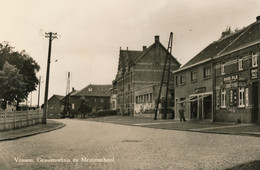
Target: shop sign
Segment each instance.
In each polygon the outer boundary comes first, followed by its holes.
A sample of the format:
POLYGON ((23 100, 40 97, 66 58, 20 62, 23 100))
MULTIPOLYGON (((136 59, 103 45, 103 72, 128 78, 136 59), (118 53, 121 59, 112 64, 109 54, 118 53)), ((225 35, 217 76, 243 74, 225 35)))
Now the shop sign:
POLYGON ((233 89, 233 106, 236 107, 237 105, 237 99, 238 95, 237 94, 237 90, 235 89, 233 89))
POLYGON ((229 83, 233 81, 237 81, 238 79, 238 75, 236 74, 237 75, 228 76, 223 78, 223 82, 225 83, 229 83))
POLYGON ((248 88, 246 88, 245 91, 245 104, 247 108, 249 105, 248 92, 248 88))
POLYGON ((242 87, 244 87, 248 84, 245 82, 239 82, 239 86, 242 87))
POLYGON ((218 89, 216 92, 216 105, 218 109, 220 105, 220 91, 218 89))
POLYGON ((195 88, 195 93, 201 93, 206 92, 206 87, 198 87, 200 88, 195 88))
POLYGON ((252 69, 251 72, 251 79, 257 79, 258 77, 258 69, 256 68, 257 69, 252 69))
POLYGON ((234 101, 233 96, 233 90, 230 90, 230 99, 229 104, 232 108, 233 104, 233 99, 234 101))

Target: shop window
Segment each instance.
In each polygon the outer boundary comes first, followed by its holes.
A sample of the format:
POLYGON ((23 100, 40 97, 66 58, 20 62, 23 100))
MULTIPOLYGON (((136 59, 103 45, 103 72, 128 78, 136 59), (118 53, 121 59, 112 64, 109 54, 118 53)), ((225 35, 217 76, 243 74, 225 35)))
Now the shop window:
POLYGON ((238 69, 239 71, 243 70, 243 58, 241 58, 243 57, 239 58, 238 63, 238 69))
POLYGON ((225 62, 222 62, 221 65, 221 75, 224 75, 225 73, 225 62))
POLYGON ((245 91, 244 87, 239 87, 239 107, 245 107, 245 91))
POLYGON ((254 52, 252 52, 252 67, 254 67, 258 66, 258 58, 256 53, 254 52))
POLYGON ((226 90, 225 89, 221 89, 221 108, 226 108, 226 90))
POLYGON ((204 67, 204 78, 207 78, 211 76, 211 68, 210 67, 206 67, 205 69, 204 67))
POLYGON ((196 81, 197 79, 197 72, 193 71, 191 73, 191 81, 196 81))
POLYGON ((181 74, 180 80, 180 84, 185 84, 186 82, 186 77, 184 73, 182 76, 181 74))

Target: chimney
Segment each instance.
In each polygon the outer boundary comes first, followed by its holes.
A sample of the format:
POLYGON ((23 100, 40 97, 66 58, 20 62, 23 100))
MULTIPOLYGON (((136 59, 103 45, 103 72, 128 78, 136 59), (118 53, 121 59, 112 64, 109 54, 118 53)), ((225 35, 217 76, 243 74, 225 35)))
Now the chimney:
POLYGON ((260 21, 260 16, 257 16, 256 19, 256 21, 260 21))
POLYGON ((144 51, 148 48, 146 46, 143 46, 143 51, 144 51))
POLYGON ((155 38, 155 42, 159 42, 159 35, 156 35, 155 38))

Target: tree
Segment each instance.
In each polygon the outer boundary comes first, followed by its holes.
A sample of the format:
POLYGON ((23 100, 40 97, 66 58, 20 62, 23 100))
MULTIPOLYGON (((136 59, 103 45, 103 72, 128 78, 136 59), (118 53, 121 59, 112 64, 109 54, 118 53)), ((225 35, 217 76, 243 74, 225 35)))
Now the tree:
MULTIPOLYGON (((30 92, 35 91, 38 83, 38 79, 36 75, 37 72, 39 71, 40 67, 33 58, 30 57, 24 50, 20 52, 16 51, 14 51, 14 48, 9 45, 9 44, 5 42, 1 44, 0 45, 0 70, 3 70, 4 68, 5 63, 8 62, 8 64, 14 66, 22 77, 22 86, 19 87, 20 89, 16 91, 16 96, 15 100, 18 109, 18 107, 20 102, 24 101, 28 96, 30 92)), ((4 79, 3 79, 2 81, 8 81, 4 79)), ((2 91, 0 91, 0 96, 2 93, 2 91)), ((14 102, 15 101, 10 101, 10 102, 14 102)))
POLYGON ((90 112, 91 112, 91 108, 88 103, 88 102, 85 97, 81 97, 80 100, 81 103, 79 109, 78 109, 80 113, 82 113, 84 116, 85 119, 85 115, 90 112))
POLYGON ((7 102, 12 103, 13 103, 18 100, 18 95, 21 97, 26 97, 21 95, 24 94, 23 90, 24 92, 25 83, 23 82, 23 78, 21 74, 19 74, 19 68, 18 70, 15 66, 11 65, 6 61, 3 67, 3 70, 0 70, 0 86, 1 98, 5 99, 4 100, 2 107, 4 109, 6 109, 6 106, 7 102))

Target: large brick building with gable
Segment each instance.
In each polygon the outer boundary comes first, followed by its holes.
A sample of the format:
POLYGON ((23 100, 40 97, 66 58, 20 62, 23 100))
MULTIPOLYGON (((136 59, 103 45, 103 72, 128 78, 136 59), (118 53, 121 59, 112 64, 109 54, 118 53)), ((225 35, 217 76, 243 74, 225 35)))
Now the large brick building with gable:
POLYGON ((259 74, 260 33, 260 17, 257 17, 256 21, 248 26, 234 33, 228 35, 210 44, 181 68, 174 72, 175 76, 175 108, 177 112, 181 104, 184 105, 186 118, 193 119, 216 121, 251 123, 259 123, 260 121, 259 109, 260 105, 260 91, 259 87, 260 83, 259 74))
MULTIPOLYGON (((118 68, 116 77, 114 81, 112 82, 113 86, 111 90, 111 108, 116 109, 119 115, 129 115, 136 116, 147 113, 149 116, 149 113, 152 117, 155 112, 155 100, 158 96, 159 87, 161 81, 163 68, 167 50, 159 41, 159 36, 155 36, 155 40, 153 44, 147 48, 146 46, 143 46, 143 51, 123 50, 120 49, 119 60, 118 68)), ((175 70, 179 68, 181 64, 171 55, 171 70, 175 70)), ((170 84, 171 97, 173 100, 174 96, 173 84, 174 82, 173 77, 171 77, 170 84)), ((164 97, 165 93, 162 93, 162 97, 164 97)), ((162 89, 165 91, 165 88, 162 89)))

